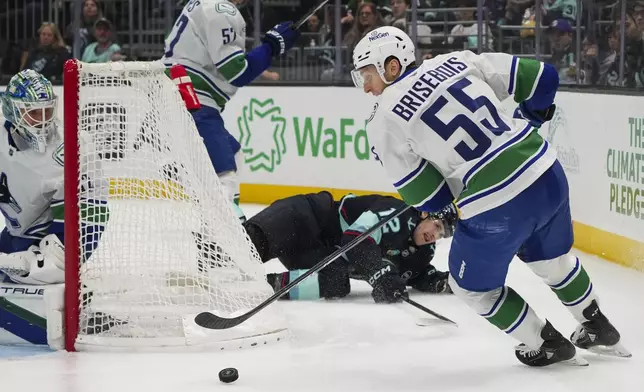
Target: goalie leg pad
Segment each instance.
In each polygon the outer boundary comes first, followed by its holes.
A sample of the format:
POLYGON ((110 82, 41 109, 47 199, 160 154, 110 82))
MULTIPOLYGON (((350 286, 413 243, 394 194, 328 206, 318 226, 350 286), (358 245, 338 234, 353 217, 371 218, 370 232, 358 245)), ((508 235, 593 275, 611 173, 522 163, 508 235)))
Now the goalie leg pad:
POLYGON ((594 291, 592 283, 587 273, 578 258, 570 253, 565 254, 565 255, 552 259, 526 263, 536 275, 542 278, 545 283, 549 285, 552 290, 580 323, 588 321, 583 314, 583 310, 587 308, 595 299, 599 305, 599 300, 594 291))
POLYGON ((461 288, 451 274, 449 283, 455 295, 495 326, 531 348, 536 349, 540 347, 544 341, 541 337, 541 330, 545 325, 545 321, 541 320, 530 306, 511 287, 503 286, 493 290, 482 292, 474 292, 461 288))

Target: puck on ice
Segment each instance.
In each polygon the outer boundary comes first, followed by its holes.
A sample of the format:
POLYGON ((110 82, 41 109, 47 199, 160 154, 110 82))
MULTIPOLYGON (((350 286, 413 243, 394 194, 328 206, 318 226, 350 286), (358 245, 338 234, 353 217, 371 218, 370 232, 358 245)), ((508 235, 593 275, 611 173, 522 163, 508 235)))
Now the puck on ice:
POLYGON ((219 378, 221 382, 227 383, 231 383, 237 380, 239 376, 237 369, 233 368, 225 368, 219 372, 219 378))

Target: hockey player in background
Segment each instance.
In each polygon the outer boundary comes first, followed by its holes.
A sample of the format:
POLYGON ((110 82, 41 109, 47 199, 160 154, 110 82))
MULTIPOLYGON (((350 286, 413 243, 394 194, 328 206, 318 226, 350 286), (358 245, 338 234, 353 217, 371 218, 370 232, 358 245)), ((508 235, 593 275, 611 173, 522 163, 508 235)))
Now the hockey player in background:
POLYGON ((566 176, 556 157, 556 151, 534 130, 551 118, 558 79, 556 70, 547 64, 502 53, 486 53, 479 55, 467 51, 445 54, 416 65, 414 44, 403 31, 390 27, 383 27, 373 31, 359 42, 353 51, 354 79, 357 86, 378 97, 367 131, 373 152, 379 157, 389 178, 405 201, 422 211, 437 211, 455 200, 460 212, 449 254, 450 285, 455 294, 495 326, 522 342, 515 350, 516 357, 523 363, 532 366, 544 366, 563 361, 585 364, 583 359, 577 357, 575 347, 626 357, 631 355, 620 343, 620 334, 600 310, 598 297, 588 275, 577 257, 572 254, 573 235, 566 176), (509 265, 515 254, 551 288, 580 324, 568 340, 547 321, 539 317, 516 291, 505 285, 509 265), (501 102, 513 94, 523 118, 516 118, 502 106, 501 102))
MULTIPOLYGON (((406 286, 425 292, 439 293, 451 291, 447 283, 448 273, 439 271, 430 264, 434 256, 436 240, 451 236, 457 215, 453 205, 430 217, 413 208, 389 222, 340 258, 307 279, 283 298, 296 299, 339 298, 350 293, 350 278, 365 280, 373 287, 372 296, 375 301, 388 303, 401 301, 398 294, 407 295, 406 286)), ((375 195, 359 196, 347 195, 339 201, 335 201, 329 192, 324 192, 292 196, 275 202, 247 221, 244 225, 263 262, 278 258, 289 272, 268 274, 268 281, 277 291, 325 258, 404 204, 401 200, 387 196, 375 195)))
POLYGON ((63 143, 56 126, 56 110, 57 100, 50 82, 36 71, 28 69, 20 72, 11 79, 4 93, 0 95, 3 114, 6 120, 2 129, 4 133, 0 139, 0 209, 5 219, 5 228, 0 235, 0 277, 3 273, 13 282, 27 284, 45 284, 60 283, 64 281, 63 168, 63 143))
MULTIPOLYGON (((236 174, 240 160, 240 144, 226 129, 220 113, 238 89, 249 84, 270 67, 272 57, 283 54, 291 48, 299 37, 299 31, 292 29, 292 22, 284 22, 267 31, 262 39, 263 43, 246 54, 246 24, 236 6, 241 4, 244 0, 190 0, 183 9, 165 43, 165 53, 162 60, 167 67, 177 64, 182 65, 187 71, 197 95, 182 94, 188 108, 192 112, 196 126, 204 142, 210 158, 222 184, 233 201, 238 214, 243 221, 243 214, 237 205, 239 198, 239 184, 236 174)), ((177 77, 177 84, 184 83, 177 77)))

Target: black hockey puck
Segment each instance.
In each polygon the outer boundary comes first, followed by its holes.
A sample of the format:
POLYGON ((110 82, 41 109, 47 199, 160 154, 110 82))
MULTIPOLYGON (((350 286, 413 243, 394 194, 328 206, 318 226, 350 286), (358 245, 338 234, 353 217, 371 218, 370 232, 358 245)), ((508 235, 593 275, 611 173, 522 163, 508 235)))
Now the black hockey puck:
POLYGON ((231 383, 235 381, 239 378, 239 374, 236 368, 225 368, 219 372, 219 378, 221 382, 227 383, 231 383))

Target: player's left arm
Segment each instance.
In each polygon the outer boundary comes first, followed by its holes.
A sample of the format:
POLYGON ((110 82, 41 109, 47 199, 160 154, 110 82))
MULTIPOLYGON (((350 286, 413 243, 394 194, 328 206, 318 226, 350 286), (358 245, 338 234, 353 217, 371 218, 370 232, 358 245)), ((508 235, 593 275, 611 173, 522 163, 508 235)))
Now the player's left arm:
MULTIPOLYGON (((357 245, 351 250, 347 251, 345 255, 348 262, 355 267, 358 274, 366 276, 370 276, 384 267, 386 263, 383 262, 379 245, 382 238, 382 229, 378 229, 357 245)), ((353 223, 347 227, 343 227, 343 232, 340 245, 343 246, 347 244, 376 224, 381 219, 373 210, 365 210, 353 223)), ((342 208, 340 213, 344 222, 347 219, 344 215, 344 211, 342 208)))
POLYGON ((556 93, 559 86, 559 77, 557 71, 552 65, 531 59, 518 57, 503 53, 485 53, 478 55, 471 52, 462 52, 466 61, 474 66, 479 71, 480 75, 492 88, 499 99, 503 100, 514 94, 514 100, 518 103, 525 118, 536 126, 540 126, 543 122, 551 119, 555 109, 553 105, 556 93))
MULTIPOLYGON (((400 301, 397 295, 406 295, 405 281, 400 277, 400 273, 396 265, 383 257, 380 245, 384 230, 381 228, 373 233, 366 239, 358 244, 353 248, 346 252, 345 259, 354 269, 356 273, 362 276, 373 287, 372 296, 375 302, 395 302, 400 301)), ((349 226, 343 225, 343 233, 340 246, 344 246, 369 229, 383 219, 387 219, 388 215, 394 212, 395 208, 390 208, 391 204, 385 197, 375 202, 362 212, 358 218, 349 226)), ((340 212, 343 222, 347 222, 347 218, 342 207, 340 212)))
POLYGON ((378 114, 379 120, 371 122, 367 127, 384 127, 383 137, 372 145, 372 150, 378 157, 386 171, 389 178, 405 203, 414 207, 421 211, 432 212, 438 211, 448 205, 455 199, 444 177, 433 164, 414 152, 410 144, 396 122, 386 118, 386 114, 378 114))
MULTIPOLYGON (((243 21, 237 9, 231 5, 230 9, 225 12, 216 11, 212 14, 211 21, 201 28, 206 29, 207 44, 210 57, 221 74, 228 82, 237 87, 242 87, 249 84, 270 67, 273 56, 281 54, 292 47, 299 33, 294 30, 287 24, 281 24, 268 31, 263 39, 263 43, 247 53, 239 44, 236 39, 237 34, 241 34, 242 25, 243 21)), ((222 7, 220 2, 217 7, 222 7)))

